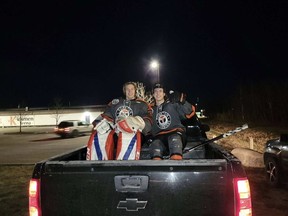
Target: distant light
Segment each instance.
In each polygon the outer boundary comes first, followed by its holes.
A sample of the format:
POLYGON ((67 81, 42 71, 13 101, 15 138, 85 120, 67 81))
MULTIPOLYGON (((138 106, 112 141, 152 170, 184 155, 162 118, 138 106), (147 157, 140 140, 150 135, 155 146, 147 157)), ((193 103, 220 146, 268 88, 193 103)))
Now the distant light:
POLYGON ((150 64, 150 69, 156 73, 157 77, 157 82, 160 82, 160 65, 158 61, 156 60, 152 60, 152 62, 150 64))
POLYGON ((88 123, 92 122, 91 121, 91 118, 92 116, 90 112, 89 111, 85 111, 82 115, 81 121, 82 120, 83 122, 83 120, 88 123))
POLYGON ((92 114, 90 112, 86 111, 84 113, 85 116, 90 116, 92 114))
POLYGON ((151 69, 156 69, 160 66, 159 65, 158 61, 155 60, 151 62, 150 65, 151 69))

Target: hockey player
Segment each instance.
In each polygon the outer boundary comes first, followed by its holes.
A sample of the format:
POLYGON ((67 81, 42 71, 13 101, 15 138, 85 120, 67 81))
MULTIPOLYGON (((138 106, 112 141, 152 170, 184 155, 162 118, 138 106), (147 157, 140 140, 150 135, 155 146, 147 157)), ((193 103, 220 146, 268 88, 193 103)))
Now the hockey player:
POLYGON ((128 82, 123 85, 123 92, 126 98, 118 98, 111 101, 103 114, 99 115, 93 122, 95 132, 91 136, 87 148, 87 160, 101 160, 114 159, 114 133, 116 133, 118 138, 117 141, 117 145, 116 160, 139 159, 141 144, 141 132, 145 135, 150 134, 152 118, 152 111, 149 105, 145 101, 141 100, 136 97, 136 91, 137 85, 133 82, 128 82))
POLYGON ((192 105, 186 101, 186 97, 185 94, 176 92, 170 92, 168 96, 170 98, 166 101, 166 95, 164 87, 160 83, 156 83, 153 88, 153 96, 155 100, 155 105, 151 108, 153 108, 153 119, 152 132, 153 140, 151 144, 149 149, 150 153, 152 159, 157 160, 162 160, 164 155, 170 155, 170 159, 177 160, 181 160, 182 158, 183 142, 185 138, 185 128, 181 121, 189 117, 193 114, 192 105))

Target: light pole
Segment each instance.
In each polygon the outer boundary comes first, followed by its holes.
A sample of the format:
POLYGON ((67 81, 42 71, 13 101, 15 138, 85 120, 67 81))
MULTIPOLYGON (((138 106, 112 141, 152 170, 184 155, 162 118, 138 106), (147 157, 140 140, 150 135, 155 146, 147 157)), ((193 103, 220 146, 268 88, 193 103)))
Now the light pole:
POLYGON ((160 66, 158 61, 157 60, 153 60, 150 64, 150 68, 154 71, 156 71, 157 75, 157 82, 160 82, 160 66))

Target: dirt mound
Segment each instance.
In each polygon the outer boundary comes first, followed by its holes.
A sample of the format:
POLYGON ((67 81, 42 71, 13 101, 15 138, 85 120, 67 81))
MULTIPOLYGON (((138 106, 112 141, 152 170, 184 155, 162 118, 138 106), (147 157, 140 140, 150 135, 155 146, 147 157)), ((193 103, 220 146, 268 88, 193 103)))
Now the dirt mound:
POLYGON ((245 148, 235 148, 230 152, 234 155, 240 160, 243 166, 248 167, 260 168, 264 168, 263 154, 253 150, 245 148))

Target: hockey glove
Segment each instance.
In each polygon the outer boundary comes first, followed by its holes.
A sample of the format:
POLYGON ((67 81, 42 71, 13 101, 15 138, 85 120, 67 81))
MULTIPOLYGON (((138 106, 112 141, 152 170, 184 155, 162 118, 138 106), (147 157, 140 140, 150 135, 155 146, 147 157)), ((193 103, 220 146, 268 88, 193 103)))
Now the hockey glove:
POLYGON ((113 127, 112 122, 109 122, 105 119, 101 120, 95 127, 94 130, 95 130, 100 134, 104 134, 111 130, 113 127))
POLYGON ((145 123, 143 119, 139 116, 128 116, 128 117, 117 122, 117 129, 122 132, 129 133, 136 133, 138 130, 141 131, 144 129, 145 125, 145 123))

